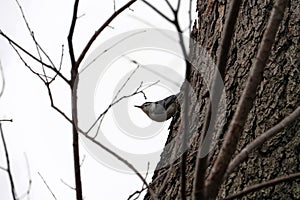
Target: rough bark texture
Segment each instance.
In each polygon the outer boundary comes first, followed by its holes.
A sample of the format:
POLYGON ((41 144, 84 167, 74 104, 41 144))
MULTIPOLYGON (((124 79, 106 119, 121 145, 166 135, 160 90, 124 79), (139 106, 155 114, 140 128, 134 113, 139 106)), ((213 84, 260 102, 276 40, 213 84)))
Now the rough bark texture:
MULTIPOLYGON (((250 113, 238 146, 237 152, 256 137, 276 124, 300 105, 300 41, 299 37, 300 29, 300 0, 289 1, 284 17, 276 37, 271 54, 270 61, 267 66, 264 74, 264 78, 258 89, 254 106, 250 113)), ((223 134, 226 130, 235 110, 250 69, 253 63, 267 23, 274 1, 252 0, 243 1, 229 55, 225 80, 226 102, 226 118, 219 142, 221 143, 223 134)), ((249 158, 236 169, 223 184, 218 199, 243 189, 250 185, 255 184, 277 177, 286 175, 300 171, 300 120, 298 119, 276 136, 272 138, 257 150, 250 154, 249 158)), ((216 62, 220 38, 228 8, 228 1, 198 0, 197 10, 199 17, 192 34, 198 44, 202 46, 216 62)), ((190 129, 192 133, 190 140, 191 145, 188 152, 187 167, 187 195, 189 200, 191 194, 195 164, 195 158, 201 133, 208 96, 207 86, 196 69, 191 72, 191 84, 198 99, 192 99, 193 103, 190 107, 192 118, 190 129)), ((159 199, 180 199, 180 158, 171 165, 165 166, 171 157, 173 151, 180 151, 180 139, 177 144, 166 146, 161 156, 161 160, 158 165, 151 186, 157 194, 161 189, 159 199), (166 185, 162 188, 164 181, 166 185)), ((300 199, 300 182, 293 181, 264 189, 247 195, 242 199, 300 199)), ((181 134, 180 129, 180 114, 176 114, 171 124, 169 137, 166 144, 170 143, 176 136, 181 134)), ((199 63, 199 52, 192 48, 193 64, 199 63)), ((215 150, 214 155, 218 153, 219 143, 215 150)), ((147 193, 145 200, 151 199, 147 193)), ((214 161, 213 156, 210 162, 214 161)))

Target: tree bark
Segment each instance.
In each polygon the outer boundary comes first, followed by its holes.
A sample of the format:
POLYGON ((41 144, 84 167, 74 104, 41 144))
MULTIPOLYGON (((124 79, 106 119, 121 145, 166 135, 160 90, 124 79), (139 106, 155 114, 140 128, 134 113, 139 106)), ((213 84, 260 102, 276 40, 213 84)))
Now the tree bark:
MULTIPOLYGON (((300 104, 300 41, 299 37, 300 29, 300 0, 290 1, 289 2, 273 46, 270 58, 263 75, 263 80, 257 91, 253 107, 250 112, 236 152, 237 153, 251 141, 275 125, 295 110, 300 104)), ((228 61, 224 83, 226 96, 225 123, 221 131, 220 138, 209 162, 213 162, 229 124, 236 109, 237 104, 245 85, 250 70, 255 60, 258 48, 273 6, 275 1, 249 0, 242 3, 233 38, 228 61)), ((300 120, 298 119, 280 133, 270 139, 255 151, 251 153, 247 160, 240 165, 224 182, 217 198, 220 199, 237 192, 251 185, 259 183, 278 177, 298 172, 300 171, 300 120)), ((197 0, 198 19, 193 28, 192 36, 202 48, 206 50, 208 55, 216 62, 219 50, 220 39, 226 17, 229 1, 197 0)), ((201 133, 209 98, 207 85, 197 70, 192 69, 189 79, 198 99, 191 99, 190 114, 192 118, 189 125, 192 132, 190 139, 190 146, 187 157, 186 178, 187 199, 191 198, 195 167, 195 161, 201 133)), ((180 139, 177 145, 165 147, 150 185, 156 193, 162 189, 159 199, 180 199, 180 158, 171 165, 166 165, 174 150, 180 152, 180 139)), ((296 181, 291 181, 267 188, 248 194, 244 199, 300 199, 300 183, 296 181)), ((169 135, 166 145, 177 136, 183 133, 179 132, 181 122, 180 115, 176 114, 171 122, 169 135)), ((193 65, 198 64, 200 58, 198 50, 191 47, 193 65)), ((144 199, 148 200, 150 197, 147 193, 144 199)))

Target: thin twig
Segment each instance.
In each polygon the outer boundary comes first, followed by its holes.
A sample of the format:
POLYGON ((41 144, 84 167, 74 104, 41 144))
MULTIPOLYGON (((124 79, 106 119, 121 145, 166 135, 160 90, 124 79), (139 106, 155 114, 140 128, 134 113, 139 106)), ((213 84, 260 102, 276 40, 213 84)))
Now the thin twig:
POLYGON ((88 42, 82 51, 77 61, 76 62, 76 66, 73 67, 78 68, 80 64, 84 58, 87 52, 90 48, 93 43, 100 34, 115 18, 127 8, 135 2, 138 0, 130 0, 130 1, 116 11, 109 17, 93 35, 88 42))
POLYGON ((113 9, 115 13, 116 11, 116 4, 115 0, 113 0, 113 9))
POLYGON ((225 180, 227 176, 231 174, 234 169, 247 158, 250 152, 251 152, 260 146, 265 142, 278 133, 288 126, 290 124, 296 120, 299 119, 300 113, 300 107, 298 107, 289 115, 277 124, 259 136, 245 147, 246 148, 243 148, 239 154, 235 156, 235 157, 230 163, 225 176, 224 178, 225 180))
POLYGON ((144 187, 140 190, 138 190, 133 193, 130 195, 129 196, 127 199, 128 200, 132 199, 136 194, 137 196, 132 200, 136 200, 140 197, 141 193, 147 189, 147 187, 144 187))
POLYGON ((1 61, 0 62, 0 72, 2 83, 2 87, 0 91, 0 98, 1 98, 4 92, 5 86, 5 79, 4 72, 1 61))
MULTIPOLYGON (((139 198, 141 194, 147 187, 143 187, 145 186, 144 182, 141 189, 142 190, 136 191, 129 196, 127 200, 129 200, 135 196, 136 194, 137 196, 132 200, 137 200, 139 198)), ((147 170, 145 176, 144 180, 145 179, 146 181, 149 171, 150 163, 148 161, 147 166, 147 170)))
POLYGON ((27 196, 29 200, 30 190, 31 192, 32 181, 31 177, 30 168, 28 160, 26 153, 24 153, 24 155, 26 163, 28 178, 28 186, 26 191, 23 195, 19 195, 21 196, 17 199, 22 199, 26 196, 27 196))
MULTIPOLYGON (((146 96, 144 92, 144 90, 145 90, 150 87, 158 83, 160 81, 157 81, 149 85, 141 90, 140 90, 143 85, 143 82, 141 82, 141 83, 134 92, 128 95, 125 95, 120 98, 116 100, 110 104, 108 106, 98 117, 88 130, 85 132, 82 133, 87 134, 94 128, 94 127, 100 119, 102 119, 104 115, 108 112, 110 108, 124 99, 129 98, 135 95, 139 94, 143 94, 146 99, 146 96)), ((95 138, 97 135, 94 136, 94 137, 95 138)))
POLYGON ((42 77, 41 74, 40 74, 35 71, 29 66, 25 60, 21 55, 15 46, 10 43, 11 46, 15 51, 19 57, 20 59, 27 68, 34 74, 38 77, 39 77, 41 81, 45 83, 45 81, 42 77))
POLYGON ((64 45, 62 45, 61 56, 59 67, 59 72, 62 66, 64 54, 64 45))
POLYGON ((165 15, 155 7, 147 1, 146 0, 142 0, 143 2, 157 13, 163 18, 172 24, 174 23, 174 20, 172 20, 168 17, 165 15))
POLYGON ((277 185, 278 184, 289 181, 292 181, 300 178, 300 172, 292 174, 282 177, 274 178, 274 179, 267 181, 263 181, 265 182, 254 185, 248 187, 242 191, 235 193, 237 194, 227 196, 224 200, 229 200, 239 198, 246 195, 247 194, 261 189, 264 188, 277 185))
MULTIPOLYGON (((62 67, 63 60, 64 54, 64 45, 62 45, 61 54, 61 56, 58 70, 60 73, 60 71, 62 67)), ((51 80, 50 82, 49 80, 49 84, 50 84, 55 80, 58 75, 57 73, 56 73, 51 80)))
MULTIPOLYGON (((135 64, 137 64, 137 66, 128 77, 117 92, 112 101, 110 105, 114 104, 114 103, 118 97, 118 96, 127 84, 132 77, 140 67, 141 65, 134 60, 130 61, 133 62, 135 64)), ((101 118, 97 129, 96 134, 94 137, 97 137, 98 133, 99 133, 100 127, 107 112, 109 108, 107 108, 107 110, 104 114, 103 113, 101 118)))
POLYGON ((82 167, 82 165, 83 165, 86 158, 86 154, 85 156, 84 154, 80 164, 80 167, 82 167))
POLYGON ((73 187, 67 183, 62 179, 60 179, 62 183, 68 187, 73 190, 77 190, 75 189, 77 188, 73 187))
MULTIPOLYGON (((92 125, 88 130, 88 131, 84 133, 88 134, 91 130, 96 124, 100 119, 99 125, 100 124, 101 124, 103 120, 103 118, 112 106, 113 106, 118 103, 122 100, 128 98, 129 98, 138 94, 143 94, 146 100, 146 96, 144 92, 147 88, 151 87, 159 82, 160 81, 157 81, 147 86, 141 90, 140 90, 143 85, 143 82, 141 82, 141 83, 137 89, 132 93, 128 95, 125 95, 120 98, 116 100, 110 104, 108 106, 98 117, 92 125)), ((96 137, 98 134, 99 129, 98 127, 96 134, 93 138, 97 138, 96 137)))
POLYGON ((0 119, 0 122, 13 122, 13 119, 0 119))
POLYGON ((39 175, 43 181, 43 182, 46 186, 49 191, 52 195, 55 200, 57 200, 56 196, 54 194, 49 186, 43 177, 40 173, 39 171, 38 173, 39 175))
POLYGON ((216 198, 224 176, 229 164, 231 158, 236 149, 236 147, 248 116, 248 114, 252 108, 255 97, 257 88, 261 82, 263 77, 263 72, 268 60, 275 37, 280 24, 283 18, 285 9, 288 1, 284 0, 277 0, 272 10, 271 15, 266 28, 265 32, 263 36, 261 45, 260 45, 254 65, 250 72, 246 85, 238 104, 232 120, 230 124, 227 132, 225 135, 224 142, 221 148, 217 158, 206 181, 207 191, 209 198, 212 199, 216 198))
POLYGON ((122 157, 104 145, 98 141, 94 138, 86 134, 83 134, 83 136, 84 136, 92 142, 94 143, 113 156, 124 164, 134 172, 141 180, 146 186, 148 189, 151 196, 154 200, 158 200, 155 193, 154 192, 149 186, 147 182, 143 176, 140 173, 132 164, 122 157))
POLYGON ((85 16, 87 14, 84 13, 82 14, 78 16, 77 15, 77 19, 79 19, 85 16))
POLYGON ((17 43, 10 38, 1 30, 0 31, 0 35, 2 35, 7 41, 15 46, 30 57, 37 62, 44 65, 46 67, 50 69, 54 72, 67 83, 69 84, 69 80, 63 75, 61 74, 59 70, 52 66, 48 64, 47 64, 40 60, 30 53, 25 49, 17 43))
MULTIPOLYGON (((42 60, 41 51, 44 54, 53 67, 55 68, 55 66, 54 64, 48 55, 43 49, 37 41, 34 35, 34 33, 30 27, 27 19, 24 12, 22 7, 18 0, 15 0, 19 8, 22 15, 24 21, 27 27, 27 29, 32 39, 35 44, 35 45, 39 58, 40 61, 44 61, 42 60)), ((42 68, 46 81, 47 83, 48 81, 48 79, 45 70, 44 66, 42 63, 42 68)))
POLYGON ((175 13, 176 12, 169 1, 167 0, 165 0, 165 1, 172 12, 175 13))
POLYGON ((6 162, 7 166, 6 170, 8 174, 9 178, 9 180, 11 188, 11 193, 14 200, 16 200, 17 199, 16 194, 14 183, 11 170, 10 163, 9 155, 6 143, 4 136, 3 129, 2 130, 2 125, 0 122, 0 129, 2 141, 5 153, 6 162))
POLYGON ((80 72, 81 73, 82 73, 92 64, 100 57, 111 50, 112 49, 118 45, 122 42, 125 41, 131 37, 136 36, 134 35, 140 34, 146 32, 146 30, 141 30, 143 31, 139 31, 131 34, 121 39, 114 43, 109 47, 102 52, 94 58, 85 66, 84 67, 80 72))

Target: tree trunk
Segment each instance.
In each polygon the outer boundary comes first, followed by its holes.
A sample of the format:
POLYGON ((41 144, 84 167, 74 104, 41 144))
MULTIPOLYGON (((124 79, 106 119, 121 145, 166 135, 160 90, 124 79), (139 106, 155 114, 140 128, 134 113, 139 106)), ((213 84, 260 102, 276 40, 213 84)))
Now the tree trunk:
MULTIPOLYGON (((300 105, 300 41, 299 37, 300 29, 300 0, 289 1, 273 47, 270 58, 263 75, 264 78, 257 91, 254 103, 238 145, 237 153, 251 141, 279 122, 300 105)), ((226 101, 225 124, 222 129, 218 143, 209 162, 213 162, 222 141, 223 135, 226 131, 235 111, 239 99, 244 88, 250 70, 255 60, 256 56, 274 1, 250 0, 243 1, 235 29, 235 33, 231 45, 224 84, 225 84, 226 101)), ((240 165, 224 182, 218 195, 219 199, 239 191, 251 185, 263 182, 271 179, 300 171, 300 120, 298 119, 280 133, 270 139, 255 151, 251 153, 247 160, 240 165)), ((220 39, 230 1, 198 0, 197 6, 198 20, 192 32, 192 36, 197 42, 216 62, 219 51, 220 39)), ((180 114, 176 114, 170 126, 170 133, 156 170, 151 185, 155 193, 159 193, 159 199, 180 199, 180 157, 167 167, 166 164, 172 156, 172 152, 180 149, 180 140, 177 141, 177 145, 168 145, 176 136, 181 134, 180 129, 181 120, 180 114)), ((187 200, 191 197, 197 151, 208 102, 209 98, 207 86, 200 74, 194 68, 190 75, 191 84, 198 99, 193 101, 190 110, 191 119, 190 126, 191 134, 187 162, 186 176, 187 200)), ((296 181, 289 181, 248 194, 244 199, 300 199, 300 183, 296 181)), ((191 48, 193 64, 199 63, 199 52, 191 48)), ((152 199, 147 193, 144 200, 152 199)))

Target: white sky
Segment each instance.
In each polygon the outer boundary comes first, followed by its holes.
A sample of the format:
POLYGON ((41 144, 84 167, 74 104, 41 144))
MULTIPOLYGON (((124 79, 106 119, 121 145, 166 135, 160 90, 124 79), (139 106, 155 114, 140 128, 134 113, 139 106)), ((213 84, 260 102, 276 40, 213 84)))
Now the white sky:
MULTIPOLYGON (((2 123, 9 152, 12 170, 16 187, 17 194, 22 195, 28 188, 28 174, 24 154, 25 152, 29 162, 32 185, 30 192, 30 199, 41 199, 45 200, 53 198, 37 173, 41 173, 58 199, 75 199, 75 192, 62 183, 61 179, 74 187, 74 181, 71 126, 62 116, 50 107, 50 102, 45 85, 26 68, 4 38, 0 36, 0 58, 5 75, 6 87, 0 102, 0 119, 14 119, 13 123, 6 122, 2 123)), ((74 1, 68 0, 63 1, 55 0, 49 1, 27 0, 20 1, 31 28, 40 44, 53 59, 55 63, 59 63, 61 51, 61 45, 64 44, 65 49, 62 73, 69 76, 70 64, 67 45, 67 39, 73 8, 74 1)), ((130 194, 141 188, 142 183, 135 175, 118 172, 100 163, 81 145, 81 157, 86 156, 82 169, 83 196, 87 199, 127 199, 130 194)), ((135 11, 127 10, 110 24, 114 29, 107 28, 92 47, 87 56, 96 48, 111 37, 127 31, 143 28, 154 28, 142 22, 143 19, 157 28, 174 30, 172 26, 147 7, 138 1, 130 7, 135 11)), ((113 1, 86 0, 79 3, 78 16, 83 15, 77 22, 73 39, 76 58, 92 34, 113 12, 113 1)), ((31 52, 35 52, 35 48, 24 23, 16 2, 12 0, 0 0, 0 29, 14 40, 31 52)), ((167 135, 168 124, 164 124, 153 141, 148 140, 148 147, 143 143, 134 142, 119 133, 115 135, 108 135, 109 140, 124 151, 139 153, 159 150, 163 148, 167 135)), ((95 113, 106 107, 111 98, 108 94, 116 88, 108 81, 124 78, 124 74, 132 70, 132 65, 120 69, 118 66, 127 64, 117 59, 111 66, 106 75, 99 83, 95 97, 97 103, 101 100, 101 104, 95 104, 95 113)), ((131 56, 144 64, 156 64, 174 68, 179 73, 183 73, 181 61, 160 51, 156 52, 135 52, 131 56), (154 62, 153 57, 158 58, 154 62)), ((56 105, 70 116, 70 94, 69 89, 63 82, 59 81, 52 86, 56 105)), ((140 95, 129 100, 129 116, 135 125, 145 127, 152 123, 141 111, 134 109, 133 105, 139 105, 146 100, 140 95)), ((175 91, 171 91, 162 84, 149 89, 147 95, 150 101, 158 100, 179 91, 179 85, 175 91)), ((11 196, 7 173, 0 171, 0 199, 9 200, 11 196)), ((114 125, 112 115, 109 115, 103 125, 104 133, 115 132, 121 128, 114 125)), ((156 0, 154 4, 168 14, 170 13, 163 1, 156 0)), ((186 28, 187 24, 187 4, 182 9, 182 16, 186 20, 182 20, 182 27, 186 28)), ((0 147, 0 166, 6 167, 2 141, 0 147)), ((120 7, 128 1, 116 0, 116 8, 120 7)), ((173 80, 180 83, 183 79, 173 80)), ((152 169, 157 163, 151 163, 152 169)), ((152 174, 150 174, 148 180, 151 180, 152 174)), ((148 163, 145 159, 145 168, 148 163)), ((34 64, 38 70, 39 65, 34 64)))

